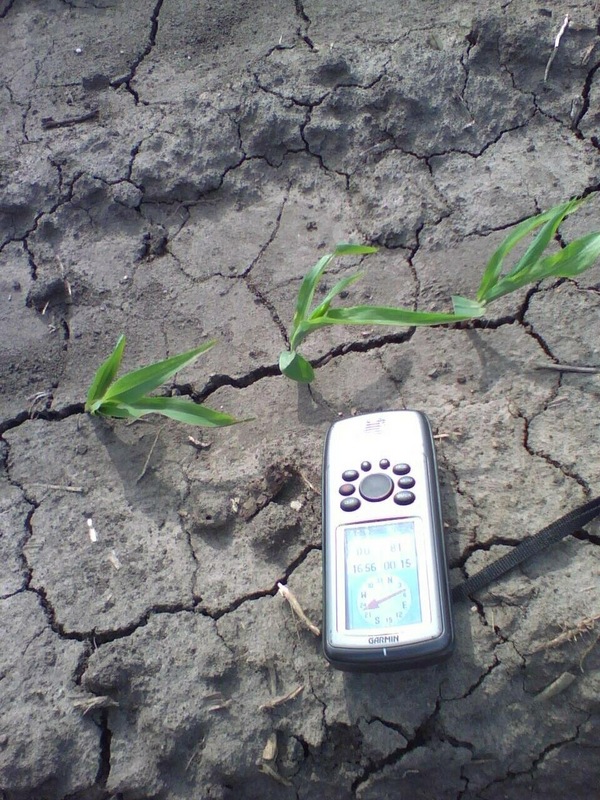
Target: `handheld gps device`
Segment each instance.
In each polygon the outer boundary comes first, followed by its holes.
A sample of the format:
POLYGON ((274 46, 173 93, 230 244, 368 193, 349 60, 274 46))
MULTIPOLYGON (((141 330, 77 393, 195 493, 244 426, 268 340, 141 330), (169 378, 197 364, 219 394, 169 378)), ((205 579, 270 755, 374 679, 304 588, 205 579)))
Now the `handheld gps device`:
POLYGON ((334 422, 326 437, 323 466, 323 595, 324 609, 323 644, 325 657, 337 669, 361 671, 398 670, 437 663, 449 657, 455 645, 435 454, 430 426, 424 413, 413 411, 390 411, 363 415, 334 422))

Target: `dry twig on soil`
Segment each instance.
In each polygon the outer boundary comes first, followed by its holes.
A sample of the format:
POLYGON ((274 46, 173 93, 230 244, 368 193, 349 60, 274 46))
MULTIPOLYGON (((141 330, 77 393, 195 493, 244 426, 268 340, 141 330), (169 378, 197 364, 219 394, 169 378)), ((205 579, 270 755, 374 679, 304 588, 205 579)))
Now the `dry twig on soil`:
POLYGON ((555 38, 554 47, 547 63, 544 75, 544 83, 547 82, 548 77, 550 69, 556 55, 561 39, 569 24, 569 17, 567 14, 564 19, 561 27, 556 37, 555 38))
POLYGON ((158 430, 155 437, 148 454, 141 472, 137 478, 136 483, 140 482, 146 473, 150 459, 157 443, 159 436, 162 431, 164 426, 161 426, 158 430))
POLYGON ((93 710, 111 708, 117 708, 119 703, 107 696, 95 696, 87 698, 77 699, 73 701, 73 707, 82 710, 84 716, 93 710))
POLYGON ((600 367, 592 366, 583 366, 560 364, 549 362, 541 362, 532 364, 534 369, 542 370, 543 369, 552 370, 562 372, 567 372, 587 374, 594 374, 600 372, 600 367))
POLYGON ((62 491, 74 493, 83 494, 85 490, 83 487, 67 485, 63 485, 46 483, 38 483, 34 483, 26 484, 29 486, 44 488, 46 489, 62 491))
POLYGON ((564 672, 555 680, 535 696, 535 701, 539 702, 548 700, 567 689, 576 679, 572 673, 564 672))
POLYGON ((597 623, 600 618, 600 614, 590 617, 583 618, 574 625, 565 628, 562 633, 551 640, 536 647, 532 652, 534 653, 554 647, 558 647, 567 642, 575 641, 586 633, 593 631, 597 623))
POLYGON ((279 583, 277 585, 280 593, 289 604, 301 623, 316 636, 320 636, 320 629, 309 620, 296 598, 286 585, 279 583))
POLYGON ((271 700, 264 703, 259 706, 259 710, 271 710, 284 703, 296 698, 303 690, 305 686, 301 685, 286 694, 276 697, 271 700))

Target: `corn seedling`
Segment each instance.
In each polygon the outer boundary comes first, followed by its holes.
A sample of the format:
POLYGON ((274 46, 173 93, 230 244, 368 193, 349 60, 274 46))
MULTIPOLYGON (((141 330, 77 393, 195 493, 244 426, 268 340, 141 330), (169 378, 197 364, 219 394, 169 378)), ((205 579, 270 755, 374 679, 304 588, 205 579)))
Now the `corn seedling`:
POLYGON ((577 199, 558 205, 543 213, 529 218, 515 226, 489 260, 483 275, 475 300, 456 296, 452 297, 455 313, 469 313, 474 317, 482 317, 489 303, 526 285, 551 277, 574 277, 591 267, 600 258, 600 232, 590 233, 572 242, 557 252, 543 256, 545 250, 556 235, 559 226, 565 218, 579 208, 585 199, 577 199), (504 259, 521 240, 537 228, 541 228, 523 255, 509 272, 502 274, 504 259))
POLYGON ((128 373, 116 379, 123 355, 125 344, 125 336, 121 334, 112 353, 97 370, 87 395, 85 410, 93 415, 129 419, 138 419, 149 414, 158 414, 188 424, 210 427, 219 427, 231 425, 240 421, 227 414, 213 410, 182 397, 148 396, 148 392, 155 390, 184 367, 192 363, 215 344, 214 339, 194 349, 128 373))
POLYGON ((298 382, 310 383, 314 377, 314 371, 310 363, 298 352, 298 348, 309 333, 328 325, 353 325, 432 326, 466 321, 484 316, 487 306, 495 300, 528 284, 536 283, 547 277, 574 277, 590 267, 600 258, 600 232, 589 234, 572 242, 557 252, 543 256, 544 251, 555 237, 560 223, 585 201, 580 199, 558 205, 543 213, 527 219, 516 226, 492 255, 484 271, 475 300, 459 296, 452 296, 454 313, 439 313, 384 306, 358 306, 342 308, 330 308, 333 299, 360 278, 362 273, 351 275, 337 282, 321 302, 311 311, 316 289, 325 270, 335 257, 346 255, 366 255, 377 251, 376 247, 348 244, 339 244, 333 252, 322 257, 306 275, 300 287, 289 339, 289 348, 280 354, 279 365, 281 373, 298 382), (523 255, 509 272, 503 274, 504 259, 521 240, 537 228, 541 228, 523 255))
POLYGON ((344 278, 337 282, 318 305, 311 311, 314 295, 324 271, 335 257, 347 255, 365 255, 377 252, 377 247, 348 244, 339 244, 332 253, 324 255, 307 274, 303 280, 300 288, 289 341, 289 349, 280 353, 279 364, 281 372, 288 377, 298 382, 309 383, 314 379, 314 372, 311 364, 296 351, 308 334, 322 327, 330 325, 389 325, 398 326, 435 325, 463 321, 471 318, 471 314, 464 315, 448 313, 424 312, 392 307, 363 305, 343 308, 331 308, 331 304, 335 297, 344 291, 362 276, 362 272, 344 278))

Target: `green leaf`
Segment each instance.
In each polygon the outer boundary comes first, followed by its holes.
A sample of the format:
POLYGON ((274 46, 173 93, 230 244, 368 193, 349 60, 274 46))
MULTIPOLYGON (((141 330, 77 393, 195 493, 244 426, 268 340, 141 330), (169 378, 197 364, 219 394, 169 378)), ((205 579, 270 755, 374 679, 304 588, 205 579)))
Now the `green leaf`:
POLYGON ((472 300, 461 296, 453 295, 452 300, 455 315, 466 316, 473 318, 482 317, 485 313, 485 309, 484 305, 476 300, 472 300))
POLYGON ((365 255, 378 252, 378 248, 373 246, 350 244, 352 243, 340 243, 335 247, 333 255, 335 256, 352 255, 365 255))
POLYGON ((103 362, 96 372, 88 392, 85 406, 85 410, 89 412, 93 412, 99 401, 103 398, 106 391, 115 378, 121 362, 125 345, 125 336, 121 334, 113 351, 109 357, 103 362))
POLYGON ((572 277, 581 273, 591 267, 600 257, 600 232, 590 234, 572 242, 559 251, 539 260, 535 266, 523 279, 527 278, 528 282, 541 280, 550 277, 572 277))
POLYGON ((308 361, 302 356, 296 352, 287 350, 280 353, 279 363, 280 371, 287 377, 297 382, 304 383, 310 383, 314 378, 314 370, 308 361))
POLYGON ((296 329, 307 316, 313 299, 316 288, 324 271, 336 254, 330 253, 322 257, 309 271, 305 276, 302 282, 299 290, 295 313, 292 324, 292 333, 290 338, 293 338, 296 329))
POLYGON ((336 256, 353 255, 364 255, 377 252, 377 248, 370 246, 341 243, 336 246, 333 252, 325 255, 313 266, 305 276, 300 287, 290 337, 290 342, 293 338, 297 328, 307 317, 312 303, 316 289, 324 271, 336 256))
POLYGON ((182 397, 142 397, 134 402, 127 404, 120 402, 102 404, 101 412, 111 416, 139 418, 148 414, 158 414, 188 424, 209 427, 220 427, 232 425, 246 420, 238 420, 225 413, 213 410, 182 397))
MULTIPOLYGON (((513 228, 510 234, 506 237, 490 259, 483 274, 477 294, 477 300, 483 303, 489 302, 491 298, 490 293, 500 277, 504 260, 507 254, 527 235, 537 228, 559 217, 561 221, 568 214, 575 210, 583 201, 572 201, 556 206, 541 214, 528 218, 513 228)), ((526 255, 518 263, 516 267, 520 268, 526 255)))
POLYGON ((552 215, 547 221, 527 249, 525 253, 513 268, 506 276, 507 280, 528 272, 539 260, 550 242, 554 237, 560 224, 567 215, 571 213, 583 202, 579 200, 577 201, 571 201, 551 209, 552 215))
POLYGON ((579 274, 592 266, 600 256, 600 233, 593 233, 572 242, 559 251, 541 259, 526 272, 520 275, 511 277, 507 276, 498 282, 489 294, 490 301, 507 294, 526 285, 551 277, 570 277, 579 274))
POLYGON ((378 325, 427 326, 452 323, 463 321, 470 319, 470 315, 462 315, 438 312, 423 312, 393 307, 361 306, 355 306, 330 310, 318 320, 320 324, 349 324, 378 325))
POLYGON ((570 277, 581 273, 591 267, 600 257, 600 233, 596 232, 583 237, 570 243, 558 253, 549 256, 540 263, 540 268, 552 270, 549 274, 559 277, 570 277))
POLYGON ((325 317, 321 316, 315 319, 310 318, 300 323, 296 329, 293 336, 290 341, 290 350, 293 352, 297 351, 302 342, 308 334, 322 327, 324 327, 332 323, 327 320, 323 321, 325 317))
POLYGON ((334 297, 341 293, 349 286, 361 278, 364 273, 357 273, 357 274, 344 278, 337 282, 327 294, 323 300, 313 311, 310 315, 309 319, 315 319, 327 311, 334 297))
POLYGON ((197 348, 156 363, 128 373, 112 384, 103 397, 107 400, 117 400, 126 405, 130 405, 164 383, 171 377, 184 367, 192 363, 201 354, 205 352, 215 344, 215 340, 211 340, 197 348))
POLYGON ((136 415, 129 410, 129 408, 116 401, 101 401, 98 405, 97 409, 91 413, 103 415, 101 416, 124 419, 137 419, 136 415))

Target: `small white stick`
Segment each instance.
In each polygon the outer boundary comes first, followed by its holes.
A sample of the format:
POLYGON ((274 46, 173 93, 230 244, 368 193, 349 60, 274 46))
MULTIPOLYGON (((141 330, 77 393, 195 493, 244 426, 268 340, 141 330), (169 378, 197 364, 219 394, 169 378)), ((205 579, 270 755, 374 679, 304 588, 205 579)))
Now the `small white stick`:
POLYGON ((28 486, 33 486, 43 488, 81 494, 85 491, 83 487, 67 485, 52 484, 46 483, 32 483, 28 486))
POLYGON ((294 594, 290 591, 288 587, 278 582, 277 584, 279 592, 289 604, 292 610, 296 615, 302 624, 316 636, 320 635, 320 629, 310 621, 304 612, 294 594))
POLYGON ((555 39, 554 49, 558 48, 563 34, 565 31, 569 23, 569 18, 568 14, 566 14, 563 23, 555 39))
POLYGON ((558 364, 551 362, 541 362, 532 364, 532 368, 540 370, 544 369, 565 372, 569 372, 587 374, 594 374, 600 372, 600 367, 592 366, 583 366, 563 364, 558 364))
POLYGON ((294 699, 303 691, 304 687, 303 685, 299 685, 298 687, 286 694, 272 699, 259 706, 259 710, 264 711, 273 709, 282 704, 294 699))
POLYGON ((535 696, 535 701, 545 701, 564 691, 576 680, 576 676, 568 672, 564 672, 555 680, 535 696))
POLYGON ((554 59, 562 37, 568 26, 569 22, 569 18, 568 14, 567 14, 557 35, 555 38, 554 47, 547 63, 544 75, 544 83, 547 82, 548 77, 550 69, 554 59))
POLYGON ((200 450, 204 449, 208 449, 212 446, 210 442, 203 442, 190 435, 188 438, 188 442, 195 447, 200 450))
POLYGON ((114 708, 118 707, 118 702, 107 696, 96 696, 88 698, 80 698, 73 700, 73 706, 76 708, 81 710, 84 716, 88 713, 93 710, 99 709, 114 708))
POLYGON ((87 523, 89 530, 89 534, 91 542, 95 542, 94 543, 98 541, 98 535, 96 530, 93 525, 93 522, 91 518, 87 518, 87 523))
POLYGON ((158 430, 155 437, 148 454, 141 472, 137 478, 136 483, 140 482, 146 473, 151 457, 157 443, 160 434, 164 426, 161 426, 158 430))

